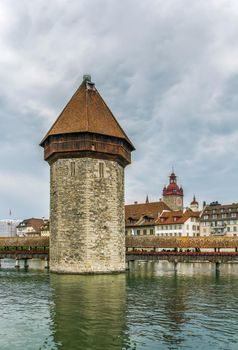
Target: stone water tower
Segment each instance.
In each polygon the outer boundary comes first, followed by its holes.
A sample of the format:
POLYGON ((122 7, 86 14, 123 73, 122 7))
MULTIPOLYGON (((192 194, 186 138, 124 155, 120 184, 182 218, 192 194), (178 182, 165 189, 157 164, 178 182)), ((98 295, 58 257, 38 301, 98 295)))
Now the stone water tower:
POLYGON ((124 169, 131 161, 131 153, 135 148, 120 126, 110 110, 91 81, 91 76, 85 75, 82 83, 50 129, 40 144, 44 149, 44 159, 50 164, 50 219, 51 223, 50 246, 50 270, 59 273, 101 273, 125 271, 125 234, 124 211, 124 169))

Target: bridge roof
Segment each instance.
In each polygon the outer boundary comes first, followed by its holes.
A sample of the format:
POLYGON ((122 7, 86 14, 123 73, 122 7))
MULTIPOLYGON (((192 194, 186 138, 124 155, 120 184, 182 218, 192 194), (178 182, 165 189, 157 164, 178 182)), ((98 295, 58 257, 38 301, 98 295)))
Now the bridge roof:
POLYGON ((16 247, 25 246, 30 247, 28 246, 41 247, 48 247, 49 245, 49 237, 0 237, 0 247, 6 246, 9 247, 16 247))
POLYGON ((129 248, 234 248, 238 247, 238 237, 210 237, 212 236, 204 237, 167 237, 151 236, 145 235, 147 236, 126 236, 126 247, 129 248))

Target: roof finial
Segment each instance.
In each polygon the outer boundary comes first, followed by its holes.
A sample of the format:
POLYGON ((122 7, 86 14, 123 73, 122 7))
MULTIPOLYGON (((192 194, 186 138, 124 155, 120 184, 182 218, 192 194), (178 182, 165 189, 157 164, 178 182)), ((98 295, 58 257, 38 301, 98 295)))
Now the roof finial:
POLYGON ((83 81, 86 81, 91 82, 91 75, 87 74, 86 74, 84 75, 83 76, 83 81))

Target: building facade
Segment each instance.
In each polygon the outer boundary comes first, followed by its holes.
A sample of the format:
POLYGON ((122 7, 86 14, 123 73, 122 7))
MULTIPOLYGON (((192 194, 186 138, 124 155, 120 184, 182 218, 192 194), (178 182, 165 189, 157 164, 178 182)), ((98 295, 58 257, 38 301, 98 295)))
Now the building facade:
POLYGON ((199 212, 195 212, 190 209, 185 209, 187 210, 179 211, 180 210, 172 211, 164 210, 161 214, 156 222, 155 229, 155 235, 160 236, 167 237, 171 236, 186 237, 195 237, 200 235, 199 216, 199 212))
POLYGON ((131 161, 131 152, 135 149, 109 109, 92 82, 90 76, 84 76, 83 82, 40 144, 44 149, 44 156, 50 167, 50 224, 51 228, 50 237, 50 270, 54 272, 71 273, 100 273, 125 271, 124 181, 124 169, 131 161))
POLYGON ((238 203, 229 204, 225 205, 222 205, 217 202, 213 202, 204 207, 201 213, 200 221, 200 225, 201 235, 204 236, 214 235, 215 236, 219 235, 220 236, 237 236, 238 232, 238 203))
POLYGON ((30 219, 26 219, 20 222, 16 228, 17 230, 17 236, 22 237, 37 237, 41 236, 41 229, 45 223, 44 219, 34 218, 28 218, 30 219))

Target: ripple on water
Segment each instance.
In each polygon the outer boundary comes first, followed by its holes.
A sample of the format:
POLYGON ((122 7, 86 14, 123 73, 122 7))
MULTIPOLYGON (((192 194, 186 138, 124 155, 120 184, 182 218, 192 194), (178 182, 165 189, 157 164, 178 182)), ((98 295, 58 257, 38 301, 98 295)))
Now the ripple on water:
POLYGON ((144 264, 136 267, 130 273, 110 276, 65 276, 51 275, 44 272, 29 270, 28 272, 2 269, 0 273, 1 284, 0 303, 1 308, 0 329, 0 349, 6 350, 63 349, 101 350, 134 349, 138 350, 171 349, 222 349, 237 350, 238 318, 237 293, 238 287, 238 268, 222 268, 222 272, 217 276, 208 264, 200 270, 192 264, 180 266, 177 273, 172 272, 169 264, 144 264))

